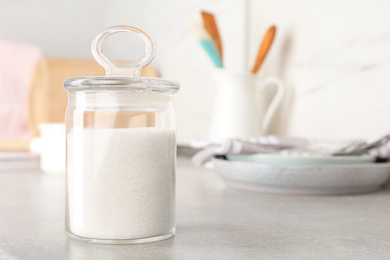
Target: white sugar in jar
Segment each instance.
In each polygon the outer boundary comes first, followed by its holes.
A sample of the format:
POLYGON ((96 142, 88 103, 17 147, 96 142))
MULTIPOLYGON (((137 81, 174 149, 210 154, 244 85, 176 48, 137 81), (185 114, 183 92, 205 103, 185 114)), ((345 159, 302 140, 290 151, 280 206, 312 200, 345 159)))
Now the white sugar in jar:
POLYGON ((66 170, 67 176, 66 199, 66 231, 69 237, 80 240, 94 243, 125 244, 156 241, 171 237, 175 231, 175 178, 176 156, 175 123, 173 104, 173 96, 179 89, 178 82, 157 78, 144 78, 138 76, 139 70, 150 62, 154 55, 154 44, 145 33, 133 27, 125 26, 110 27, 97 36, 92 46, 93 53, 98 62, 106 68, 107 75, 103 77, 70 78, 64 82, 64 87, 69 93, 69 102, 67 112, 67 155, 66 170), (120 64, 112 62, 101 53, 100 45, 107 36, 117 32, 134 33, 144 39, 148 47, 145 56, 136 64, 120 64), (121 70, 136 75, 115 75, 121 70))

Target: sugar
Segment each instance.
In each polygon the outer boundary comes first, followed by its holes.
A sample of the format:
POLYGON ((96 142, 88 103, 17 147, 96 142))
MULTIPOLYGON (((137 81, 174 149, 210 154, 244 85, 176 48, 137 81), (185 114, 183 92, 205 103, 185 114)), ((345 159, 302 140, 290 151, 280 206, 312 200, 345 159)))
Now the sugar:
POLYGON ((166 234, 174 230, 175 182, 175 163, 174 132, 171 130, 155 128, 131 128, 127 129, 115 129, 75 130, 67 136, 67 142, 68 150, 67 159, 68 194, 70 230, 77 236, 101 239, 133 239, 151 237, 166 234))

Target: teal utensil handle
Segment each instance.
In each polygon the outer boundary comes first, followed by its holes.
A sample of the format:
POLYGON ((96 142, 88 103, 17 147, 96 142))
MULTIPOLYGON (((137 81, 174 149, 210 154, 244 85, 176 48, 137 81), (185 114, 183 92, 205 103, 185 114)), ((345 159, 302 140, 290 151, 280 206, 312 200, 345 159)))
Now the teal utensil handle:
POLYGON ((221 60, 221 58, 215 45, 212 41, 213 40, 200 40, 200 42, 202 46, 212 60, 216 67, 221 68, 223 67, 221 60))

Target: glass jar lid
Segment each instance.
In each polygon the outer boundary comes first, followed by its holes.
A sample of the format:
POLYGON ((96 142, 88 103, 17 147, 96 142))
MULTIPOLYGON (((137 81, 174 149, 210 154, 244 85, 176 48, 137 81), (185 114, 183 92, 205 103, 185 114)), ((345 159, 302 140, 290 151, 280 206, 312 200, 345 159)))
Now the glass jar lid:
POLYGON ((140 93, 160 93, 175 94, 180 88, 179 82, 160 78, 140 77, 140 71, 152 61, 155 55, 156 51, 155 45, 152 38, 140 29, 129 26, 121 25, 108 28, 97 35, 93 41, 91 48, 93 56, 98 63, 106 69, 106 76, 98 76, 71 78, 64 81, 64 88, 68 91, 97 91, 101 90, 110 91, 122 91, 140 93), (101 46, 104 40, 110 35, 122 32, 134 34, 142 39, 146 46, 146 50, 143 56, 138 60, 127 63, 118 63, 108 58, 103 52, 101 46))

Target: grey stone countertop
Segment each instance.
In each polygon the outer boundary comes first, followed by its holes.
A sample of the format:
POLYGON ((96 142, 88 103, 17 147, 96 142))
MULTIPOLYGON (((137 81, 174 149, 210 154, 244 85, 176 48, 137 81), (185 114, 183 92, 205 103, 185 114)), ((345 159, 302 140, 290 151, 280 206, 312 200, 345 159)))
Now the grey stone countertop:
POLYGON ((177 182, 177 232, 173 238, 159 242, 133 245, 105 245, 91 244, 67 239, 64 230, 64 177, 45 175, 38 172, 0 172, 0 260, 31 259, 74 259, 78 260, 91 259, 235 259, 390 259, 390 190, 383 190, 375 193, 350 196, 284 196, 238 191, 227 188, 216 172, 192 166, 188 158, 180 157, 178 161, 177 182))

